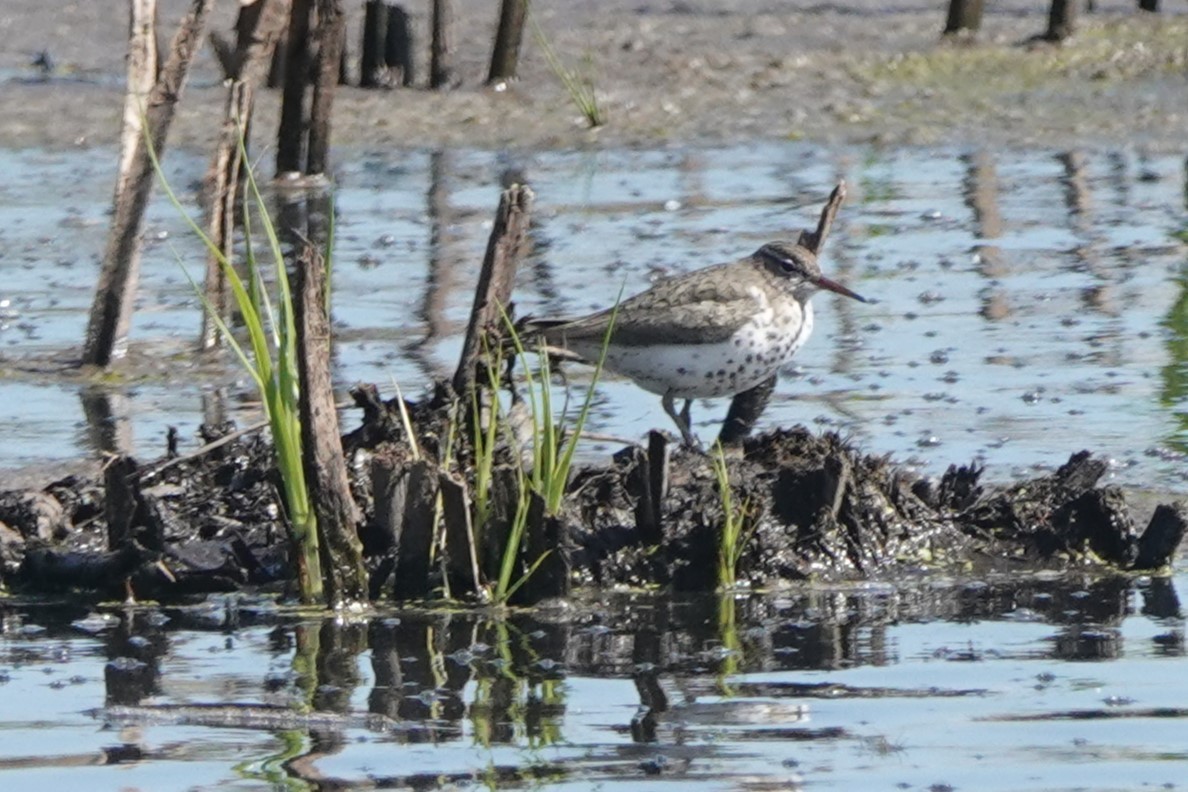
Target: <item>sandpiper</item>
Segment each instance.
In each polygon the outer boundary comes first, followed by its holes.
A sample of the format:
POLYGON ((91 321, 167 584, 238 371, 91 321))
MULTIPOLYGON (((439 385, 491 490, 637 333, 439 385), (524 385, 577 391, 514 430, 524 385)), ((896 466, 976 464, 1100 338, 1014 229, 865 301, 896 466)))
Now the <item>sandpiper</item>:
POLYGON ((807 342, 814 325, 811 297, 821 289, 868 303, 867 299, 821 274, 815 253, 798 243, 771 241, 746 258, 663 279, 647 290, 620 302, 617 306, 585 316, 566 319, 525 319, 520 330, 542 335, 548 345, 561 347, 590 363, 599 360, 613 315, 613 325, 603 364, 606 369, 627 377, 646 390, 661 395, 664 409, 675 422, 686 445, 699 445, 689 423, 692 399, 732 396, 754 387, 776 373, 807 342), (675 409, 675 399, 686 400, 680 413, 675 409))

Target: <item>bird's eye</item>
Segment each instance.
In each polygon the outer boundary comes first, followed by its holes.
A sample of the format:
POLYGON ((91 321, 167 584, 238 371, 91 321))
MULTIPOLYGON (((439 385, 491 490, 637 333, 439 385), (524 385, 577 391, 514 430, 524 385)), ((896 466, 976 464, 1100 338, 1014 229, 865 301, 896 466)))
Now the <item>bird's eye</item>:
POLYGON ((802 268, 800 263, 796 257, 782 250, 774 249, 768 245, 760 249, 759 254, 769 262, 775 265, 785 274, 793 274, 799 272, 802 268))

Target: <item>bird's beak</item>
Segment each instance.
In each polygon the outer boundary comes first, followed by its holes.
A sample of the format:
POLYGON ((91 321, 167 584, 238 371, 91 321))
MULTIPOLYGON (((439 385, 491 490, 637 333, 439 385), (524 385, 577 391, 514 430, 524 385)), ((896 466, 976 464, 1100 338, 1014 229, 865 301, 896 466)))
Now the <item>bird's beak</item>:
POLYGON ((830 291, 866 303, 872 302, 839 283, 823 276, 819 276, 814 281, 815 285, 821 289, 830 291))

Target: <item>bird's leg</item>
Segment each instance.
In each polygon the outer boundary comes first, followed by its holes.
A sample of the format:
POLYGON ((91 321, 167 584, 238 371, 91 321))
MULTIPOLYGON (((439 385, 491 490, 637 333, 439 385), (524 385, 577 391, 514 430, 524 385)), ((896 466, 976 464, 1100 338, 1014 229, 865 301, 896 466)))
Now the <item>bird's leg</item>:
POLYGON ((682 436, 683 442, 686 446, 696 449, 700 447, 698 439, 691 429, 690 416, 691 400, 686 400, 682 411, 678 413, 675 406, 673 397, 671 393, 666 393, 662 398, 662 404, 666 412, 678 427, 682 436))

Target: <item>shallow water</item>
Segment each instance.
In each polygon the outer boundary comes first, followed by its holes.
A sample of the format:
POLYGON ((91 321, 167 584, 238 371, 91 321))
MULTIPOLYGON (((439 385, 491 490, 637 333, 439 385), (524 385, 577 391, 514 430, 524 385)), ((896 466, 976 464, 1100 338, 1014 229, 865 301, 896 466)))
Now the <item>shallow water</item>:
MULTIPOLYGON (((503 154, 476 152, 403 153, 346 151, 337 154, 336 375, 343 385, 370 380, 391 394, 393 378, 410 394, 453 369, 502 178, 524 178, 537 190, 533 255, 522 267, 515 297, 520 312, 577 313, 611 304, 619 293, 639 291, 655 276, 732 259, 812 225, 833 182, 844 177, 850 192, 822 261, 826 272, 879 303, 871 306, 819 295, 815 334, 782 379, 763 426, 800 423, 841 429, 869 449, 935 474, 952 462, 982 461, 997 480, 1062 463, 1072 451, 1087 447, 1115 460, 1111 475, 1124 484, 1176 490, 1184 480, 1188 313, 1185 309, 1185 180, 1184 158, 1123 151, 846 150, 834 153, 813 145, 764 143, 731 149, 503 154)), ((142 294, 132 333, 135 364, 111 391, 125 398, 106 414, 83 408, 87 385, 57 373, 45 360, 77 354, 104 234, 114 155, 104 150, 0 152, 0 316, 2 468, 92 454, 104 427, 128 450, 150 457, 162 451, 166 426, 175 425, 190 446, 218 387, 233 417, 250 423, 254 396, 233 367, 199 366, 186 351, 199 325, 198 306, 177 259, 199 274, 202 256, 172 209, 159 199, 149 215, 142 294)), ((669 422, 656 399, 622 380, 600 385, 593 430, 632 439, 669 422)), ((188 197, 205 164, 200 158, 170 154, 170 179, 188 197)), ((695 405, 696 431, 711 438, 727 405, 722 400, 695 405)), ((580 389, 588 373, 574 366, 570 379, 580 389)))
POLYGON ((550 788, 580 790, 653 788, 746 789, 848 789, 1098 790, 1179 787, 1188 772, 1184 597, 1188 575, 1167 579, 1022 578, 973 581, 946 579, 789 590, 774 594, 688 600, 622 592, 579 601, 570 608, 496 620, 476 613, 397 611, 354 622, 287 615, 265 600, 225 598, 191 608, 89 610, 71 605, 0 603, 0 786, 6 789, 437 789, 550 788), (220 706, 256 707, 256 721, 233 720, 220 706))

